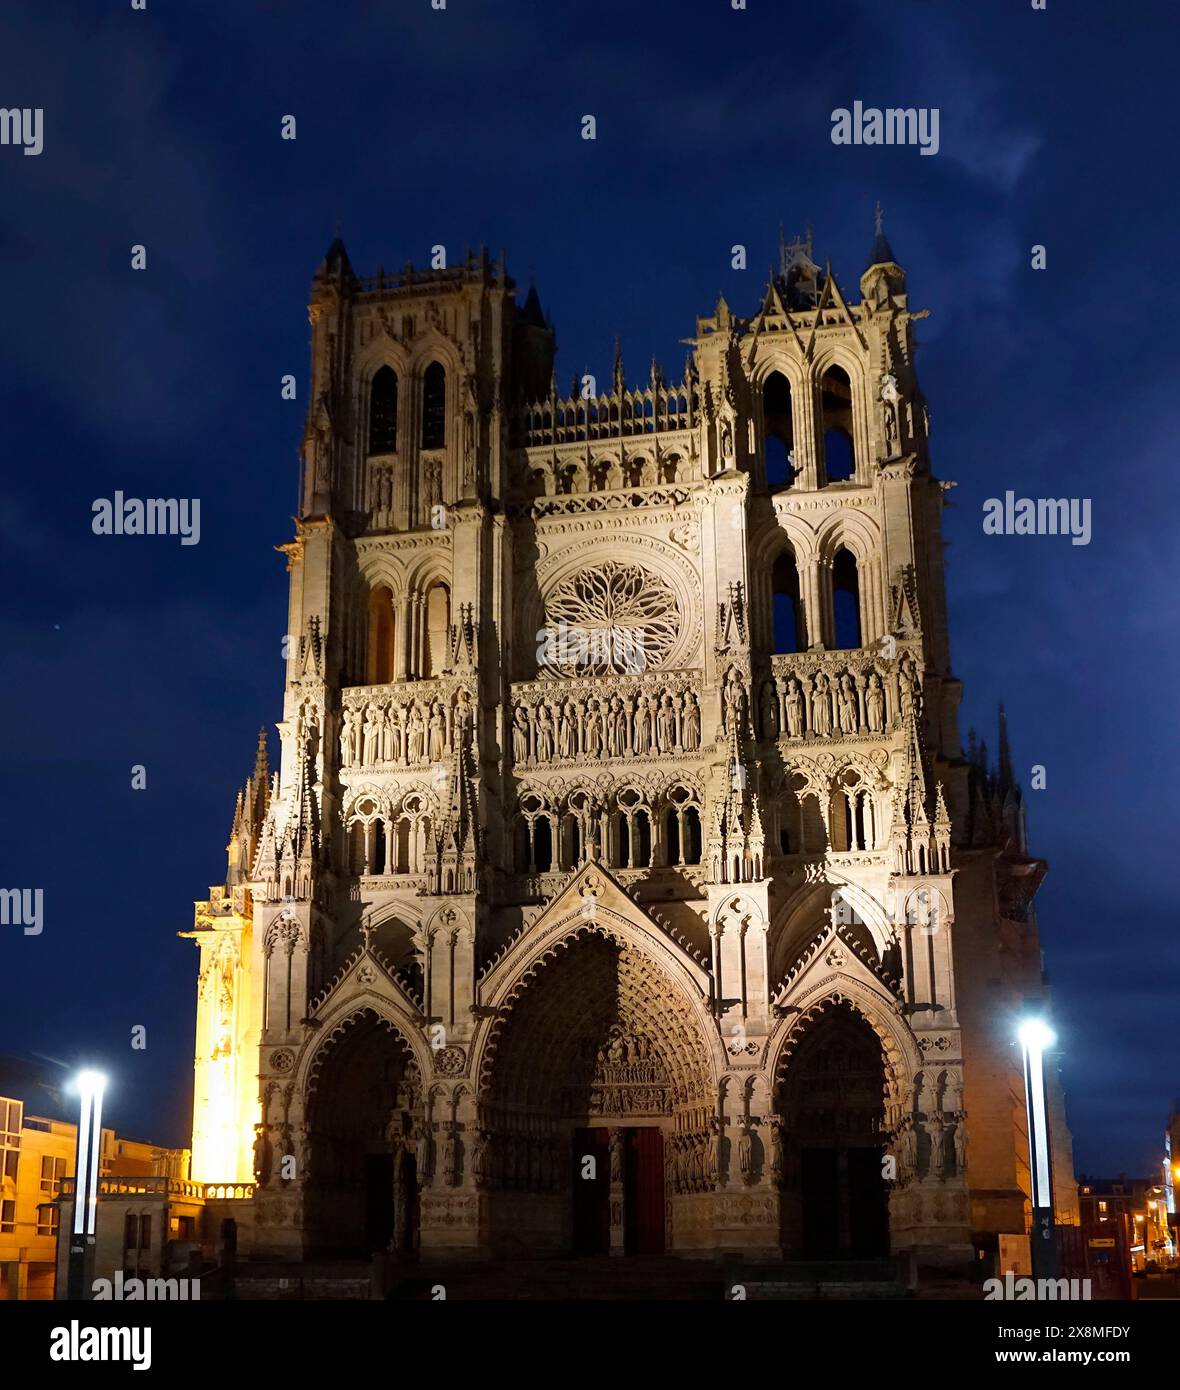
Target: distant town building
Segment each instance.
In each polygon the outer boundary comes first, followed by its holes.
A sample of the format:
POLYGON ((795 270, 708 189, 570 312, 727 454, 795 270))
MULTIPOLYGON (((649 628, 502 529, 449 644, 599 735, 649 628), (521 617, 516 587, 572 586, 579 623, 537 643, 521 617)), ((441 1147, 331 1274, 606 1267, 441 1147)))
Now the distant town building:
MULTIPOLYGON (((68 1191, 75 1168, 77 1125, 70 1115, 72 1101, 52 1071, 18 1059, 0 1059, 0 1300, 54 1298, 61 1196, 68 1191)), ((168 1149, 119 1137, 113 1129, 103 1128, 100 1167, 104 1179, 133 1180, 168 1172, 187 1173, 188 1151, 168 1149)))
POLYGON ((1145 1178, 1093 1178, 1083 1175, 1078 1187, 1083 1237, 1088 1250, 1118 1251, 1131 1273, 1144 1271, 1150 1266, 1161 1267, 1170 1264, 1175 1254, 1174 1234, 1168 1223, 1167 1196, 1163 1183, 1151 1177, 1145 1178))

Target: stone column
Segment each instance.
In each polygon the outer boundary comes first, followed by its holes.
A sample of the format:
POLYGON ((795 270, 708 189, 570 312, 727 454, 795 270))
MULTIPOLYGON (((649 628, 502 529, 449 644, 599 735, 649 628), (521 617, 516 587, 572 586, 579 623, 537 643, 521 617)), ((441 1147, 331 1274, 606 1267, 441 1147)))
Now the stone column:
POLYGON ((811 558, 799 569, 801 613, 804 631, 797 635, 801 650, 812 650, 824 644, 826 639, 821 590, 822 563, 818 558, 811 558))
POLYGON ((609 1130, 610 1148, 610 1189, 609 1193, 610 1233, 609 1249, 612 1256, 624 1255, 625 1237, 625 1185, 624 1180, 625 1166, 625 1131, 621 1128, 613 1128, 609 1130))

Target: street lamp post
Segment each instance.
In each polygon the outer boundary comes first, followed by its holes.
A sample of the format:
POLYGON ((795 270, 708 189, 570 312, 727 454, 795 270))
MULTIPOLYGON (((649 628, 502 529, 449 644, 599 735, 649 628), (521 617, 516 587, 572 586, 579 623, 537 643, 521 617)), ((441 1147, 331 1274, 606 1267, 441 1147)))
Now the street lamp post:
POLYGON ((105 1077, 96 1071, 82 1071, 74 1082, 81 1100, 77 1138, 73 1217, 70 1237, 67 1296, 72 1302, 86 1299, 93 1267, 96 1223, 98 1181, 101 1159, 101 1116, 105 1077))
POLYGON ((1056 1042, 1055 1034, 1042 1020, 1034 1018, 1021 1023, 1018 1033, 1023 1055, 1030 1165, 1030 1182, 1033 1222, 1031 1246, 1032 1273, 1034 1278, 1056 1279, 1058 1265, 1054 1220, 1051 1143, 1049 1134, 1047 1093, 1043 1062, 1045 1050, 1056 1042))

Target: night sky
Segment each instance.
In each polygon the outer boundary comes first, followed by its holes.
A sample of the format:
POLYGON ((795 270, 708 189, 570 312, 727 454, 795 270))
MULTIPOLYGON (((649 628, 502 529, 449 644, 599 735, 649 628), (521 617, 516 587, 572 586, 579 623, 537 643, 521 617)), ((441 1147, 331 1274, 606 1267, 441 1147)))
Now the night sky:
POLYGON ((329 4, 127 1, 8 0, 0 27, 0 107, 44 107, 44 153, 0 146, 2 684, 4 886, 45 888, 44 933, 0 927, 0 1052, 101 1061, 112 1077, 109 1114, 130 1135, 177 1144, 188 1142, 196 963, 191 903, 222 877, 235 791, 250 770, 258 727, 280 718, 287 577, 275 546, 291 538, 306 387, 308 283, 338 225, 359 274, 486 243, 526 289, 531 271, 558 336, 560 385, 585 366, 606 380, 617 333, 631 381, 645 378, 653 352, 678 376, 695 319, 723 293, 739 314, 757 309, 782 222, 789 236, 812 224, 816 251, 855 298, 879 200, 915 306, 933 311, 918 329, 936 475, 957 482, 945 520, 953 659, 966 688, 963 718, 994 746, 997 703, 1006 702, 1018 776, 1043 763, 1048 787, 1026 793, 1031 848, 1051 865, 1037 905, 1054 995, 1078 1172, 1148 1172, 1180 1077, 1176 911, 1177 492, 1175 58, 1180 27, 1174 4, 1049 3, 800 5, 781 0, 647 0, 579 5, 464 0, 329 4), (91 503, 120 489, 129 496, 201 498, 201 543, 92 535, 91 503), (854 102, 940 108, 940 151, 832 145, 830 112, 854 102), (1004 494, 1093 499, 1093 541, 983 535, 982 502, 1004 494), (300 401, 281 400, 280 377, 298 375, 300 401), (749 248, 749 270, 729 269, 733 244, 749 248), (132 1025, 147 1025, 148 1051, 129 1049, 132 1025), (148 270, 130 270, 132 244, 147 246, 148 270), (580 139, 582 115, 597 116, 597 141, 580 139), (131 765, 147 766, 147 790, 131 790, 131 765), (1047 269, 1030 269, 1032 245, 1047 247, 1047 269), (297 117, 297 140, 279 139, 286 114, 297 117))

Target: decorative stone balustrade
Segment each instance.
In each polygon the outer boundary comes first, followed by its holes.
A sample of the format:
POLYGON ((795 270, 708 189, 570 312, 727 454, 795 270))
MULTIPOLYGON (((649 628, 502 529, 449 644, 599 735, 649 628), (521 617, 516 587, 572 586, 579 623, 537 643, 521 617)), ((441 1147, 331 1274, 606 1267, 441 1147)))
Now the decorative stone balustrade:
POLYGON ((572 762, 672 756, 695 753, 701 748, 701 713, 697 674, 673 672, 637 678, 609 677, 538 681, 513 685, 511 740, 513 762, 518 766, 545 766, 572 762))
MULTIPOLYGON (((239 1183, 204 1183, 164 1176, 108 1176, 99 1178, 97 1192, 98 1199, 118 1199, 132 1197, 187 1198, 201 1200, 246 1200, 253 1196, 254 1186, 253 1182, 239 1183)), ((73 1199, 75 1192, 75 1179, 71 1177, 62 1181, 61 1194, 62 1198, 73 1199)))
POLYGON ((879 735, 903 726, 911 706, 921 715, 922 681, 919 643, 907 644, 897 643, 893 656, 874 649, 838 652, 815 652, 778 655, 771 658, 772 676, 762 681, 756 702, 757 732, 763 741, 823 739, 879 735))

